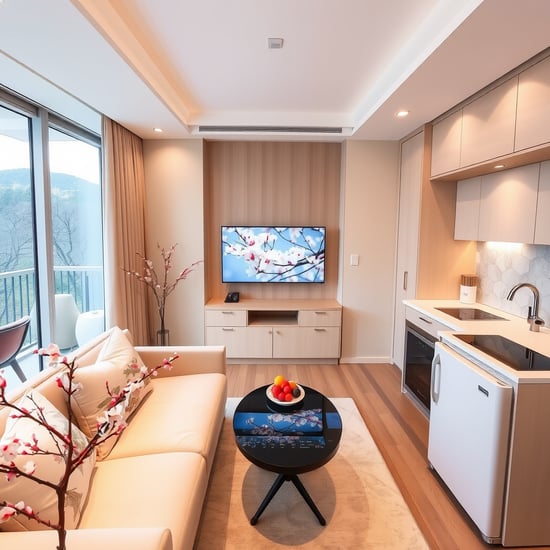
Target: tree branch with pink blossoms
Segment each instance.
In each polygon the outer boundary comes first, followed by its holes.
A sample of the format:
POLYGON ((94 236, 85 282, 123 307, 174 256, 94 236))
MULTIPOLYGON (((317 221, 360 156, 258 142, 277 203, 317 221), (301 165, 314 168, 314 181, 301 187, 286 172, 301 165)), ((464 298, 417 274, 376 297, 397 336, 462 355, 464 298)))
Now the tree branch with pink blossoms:
POLYGON ((0 500, 0 523, 6 522, 16 515, 21 515, 58 531, 58 543, 57 550, 66 550, 65 507, 70 477, 94 451, 95 447, 112 437, 116 437, 126 428, 123 413, 133 392, 143 387, 148 378, 156 376, 160 369, 171 369, 174 361, 179 357, 175 353, 154 368, 141 367, 135 362, 128 366, 136 371, 136 378, 130 381, 118 392, 112 392, 106 380, 106 391, 110 399, 106 410, 98 420, 97 432, 83 448, 78 448, 73 441, 73 426, 76 426, 71 400, 74 393, 82 389, 81 384, 75 382, 76 359, 69 360, 60 354, 57 345, 51 344, 46 348, 42 348, 34 352, 50 358, 50 365, 64 365, 67 369, 57 377, 57 386, 67 394, 67 433, 61 432, 48 421, 42 410, 31 394, 27 396, 35 407, 30 409, 8 401, 6 397, 7 381, 0 370, 0 407, 6 407, 12 410, 11 418, 25 418, 46 429, 55 443, 56 451, 42 449, 34 433, 30 441, 23 441, 15 434, 8 442, 4 441, 0 446, 0 474, 4 474, 9 481, 17 477, 24 477, 36 483, 47 486, 55 491, 57 498, 58 523, 42 519, 38 511, 34 510, 22 501, 15 503, 0 500), (41 455, 54 455, 64 462, 65 467, 61 478, 57 484, 40 477, 32 458, 41 455), (18 466, 15 461, 18 456, 28 456, 29 460, 23 466, 18 466))
MULTIPOLYGON (((151 288, 156 302, 160 320, 160 332, 163 338, 166 334, 165 323, 165 317, 166 299, 175 289, 180 281, 186 279, 196 266, 203 262, 198 260, 182 270, 171 283, 168 279, 170 270, 173 268, 172 259, 177 243, 166 249, 157 243, 157 247, 160 251, 163 261, 163 270, 160 276, 157 272, 152 261, 139 253, 135 254, 140 258, 142 265, 142 271, 140 272, 123 268, 127 275, 132 277, 141 283, 151 288)), ((163 340, 160 345, 166 345, 169 343, 163 340)))

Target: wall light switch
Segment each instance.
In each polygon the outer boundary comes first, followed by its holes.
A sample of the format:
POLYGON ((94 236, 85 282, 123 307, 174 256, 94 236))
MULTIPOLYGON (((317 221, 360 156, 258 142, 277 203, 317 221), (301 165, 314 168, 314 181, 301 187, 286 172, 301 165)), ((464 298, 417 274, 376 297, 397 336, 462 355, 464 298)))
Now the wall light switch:
POLYGON ((358 266, 359 264, 359 255, 357 254, 351 254, 350 257, 350 265, 353 266, 358 266))

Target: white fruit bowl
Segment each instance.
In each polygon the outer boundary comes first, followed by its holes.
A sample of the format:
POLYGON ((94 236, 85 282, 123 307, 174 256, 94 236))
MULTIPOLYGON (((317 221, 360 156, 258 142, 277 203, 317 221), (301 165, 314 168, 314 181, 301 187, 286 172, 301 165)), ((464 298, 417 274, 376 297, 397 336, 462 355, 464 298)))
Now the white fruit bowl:
POLYGON ((300 392, 299 396, 294 398, 290 401, 281 401, 273 396, 272 390, 275 384, 272 384, 266 388, 266 395, 269 400, 273 403, 280 406, 291 406, 295 405, 299 403, 303 400, 305 396, 305 392, 303 388, 298 384, 296 385, 300 392))

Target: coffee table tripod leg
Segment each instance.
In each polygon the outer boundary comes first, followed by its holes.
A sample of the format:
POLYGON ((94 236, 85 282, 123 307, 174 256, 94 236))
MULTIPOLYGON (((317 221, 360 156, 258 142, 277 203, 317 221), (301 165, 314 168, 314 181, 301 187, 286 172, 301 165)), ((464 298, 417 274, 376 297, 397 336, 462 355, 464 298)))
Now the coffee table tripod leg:
POLYGON ((285 474, 279 474, 275 481, 262 502, 254 515, 250 521, 251 525, 255 525, 263 512, 277 492, 285 481, 285 474))
POLYGON ((325 519, 313 501, 311 497, 297 475, 292 475, 289 479, 293 482, 295 486, 309 506, 317 518, 321 525, 326 525, 326 521, 325 519))

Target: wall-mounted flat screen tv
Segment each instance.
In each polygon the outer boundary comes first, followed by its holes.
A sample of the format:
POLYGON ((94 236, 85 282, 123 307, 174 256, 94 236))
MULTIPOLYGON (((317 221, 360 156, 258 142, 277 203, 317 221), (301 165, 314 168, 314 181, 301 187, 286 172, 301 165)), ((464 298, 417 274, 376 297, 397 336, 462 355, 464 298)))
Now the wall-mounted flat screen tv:
POLYGON ((301 227, 297 226, 287 227, 270 226, 266 227, 252 226, 221 226, 222 268, 222 283, 247 283, 251 282, 272 283, 325 283, 325 257, 326 227, 301 227))

